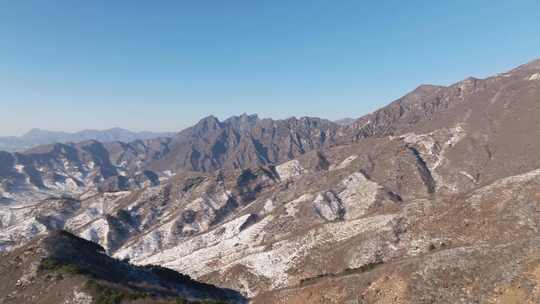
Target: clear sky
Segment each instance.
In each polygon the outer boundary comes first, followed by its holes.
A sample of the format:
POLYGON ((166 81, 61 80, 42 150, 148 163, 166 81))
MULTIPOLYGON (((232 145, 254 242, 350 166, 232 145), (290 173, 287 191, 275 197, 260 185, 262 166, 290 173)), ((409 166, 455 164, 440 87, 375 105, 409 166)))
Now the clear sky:
POLYGON ((257 113, 263 117, 318 116, 327 118, 358 117, 394 100, 423 83, 447 85, 470 76, 481 77, 504 71, 540 56, 540 1, 458 0, 447 1, 277 0, 271 1, 255 0, 131 1, 33 0, 22 1, 0 0, 0 135, 18 135, 33 127, 70 131, 91 128, 101 129, 116 126, 139 130, 179 130, 210 114, 223 118, 244 112, 257 113))

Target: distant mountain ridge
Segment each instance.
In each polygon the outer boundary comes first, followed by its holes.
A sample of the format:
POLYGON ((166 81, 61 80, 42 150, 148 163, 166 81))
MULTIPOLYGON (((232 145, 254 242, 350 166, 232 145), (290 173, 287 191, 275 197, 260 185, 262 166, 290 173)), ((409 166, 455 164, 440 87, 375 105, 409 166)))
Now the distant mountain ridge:
POLYGON ((19 137, 15 136, 0 137, 0 151, 14 152, 21 151, 40 145, 58 143, 79 142, 91 140, 96 140, 104 143, 117 141, 126 142, 164 137, 172 137, 176 133, 170 132, 152 132, 146 131, 136 132, 121 128, 112 128, 104 130, 100 130, 88 129, 73 133, 60 131, 52 131, 35 128, 19 137))

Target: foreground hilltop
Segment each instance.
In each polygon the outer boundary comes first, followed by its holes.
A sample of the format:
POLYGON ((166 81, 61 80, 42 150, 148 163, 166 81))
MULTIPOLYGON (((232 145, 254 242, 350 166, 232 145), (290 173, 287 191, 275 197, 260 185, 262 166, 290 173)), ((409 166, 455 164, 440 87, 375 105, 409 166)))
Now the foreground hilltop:
POLYGON ((0 256, 0 274, 3 279, 0 285, 0 303, 41 303, 46 304, 69 303, 77 304, 158 303, 162 304, 171 303, 244 303, 243 298, 236 292, 197 282, 187 276, 159 266, 135 266, 126 261, 116 260, 107 256, 103 248, 96 244, 79 238, 65 231, 56 231, 13 252, 0 256))

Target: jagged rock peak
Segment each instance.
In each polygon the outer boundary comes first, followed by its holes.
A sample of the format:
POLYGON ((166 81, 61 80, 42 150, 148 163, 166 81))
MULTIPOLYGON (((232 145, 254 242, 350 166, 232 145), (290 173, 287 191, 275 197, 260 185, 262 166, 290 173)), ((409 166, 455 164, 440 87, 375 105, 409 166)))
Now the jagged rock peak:
POLYGON ((232 126, 236 129, 240 130, 241 131, 245 131, 255 126, 260 120, 257 114, 250 114, 244 113, 239 116, 233 116, 225 120, 224 123, 232 126))
POLYGON ((250 114, 244 113, 238 116, 232 116, 225 120, 225 122, 232 122, 236 121, 245 122, 254 122, 259 120, 259 118, 258 114, 250 114))
POLYGON ((194 126, 198 126, 205 127, 203 126, 210 127, 217 126, 221 125, 221 123, 217 117, 213 115, 209 115, 209 116, 203 118, 194 126))

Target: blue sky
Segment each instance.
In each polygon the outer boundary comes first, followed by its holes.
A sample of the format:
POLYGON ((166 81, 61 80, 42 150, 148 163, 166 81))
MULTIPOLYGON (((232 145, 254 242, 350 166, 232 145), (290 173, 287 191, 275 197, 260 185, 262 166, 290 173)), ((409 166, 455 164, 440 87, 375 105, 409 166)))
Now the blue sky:
POLYGON ((223 118, 244 112, 257 113, 262 117, 319 116, 331 119, 360 116, 390 102, 423 83, 447 85, 470 76, 481 77, 504 71, 540 56, 540 1, 455 0, 451 1, 372 1, 351 0, 333 1, 312 0, 172 1, 44 1, 0 1, 0 135, 17 135, 33 127, 71 131, 87 128, 105 128, 117 126, 138 130, 179 130, 210 114, 223 118))

